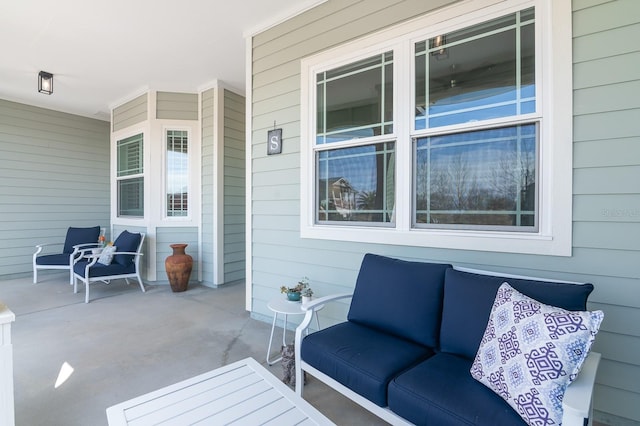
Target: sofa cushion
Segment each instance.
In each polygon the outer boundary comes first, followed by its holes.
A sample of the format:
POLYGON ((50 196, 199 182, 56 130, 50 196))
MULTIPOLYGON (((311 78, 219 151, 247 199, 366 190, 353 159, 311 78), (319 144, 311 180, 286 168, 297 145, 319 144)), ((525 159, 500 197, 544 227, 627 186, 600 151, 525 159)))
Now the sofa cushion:
POLYGON ((519 416, 504 400, 472 378, 469 372, 472 361, 452 354, 439 353, 401 374, 390 382, 388 393, 389 409, 417 425, 469 425, 512 426, 525 424, 519 416))
POLYGON ((108 246, 104 247, 100 253, 97 263, 99 263, 107 266, 111 264, 114 256, 114 254, 112 253, 116 252, 117 248, 115 245, 106 245, 108 246))
POLYGON ((523 418, 529 425, 548 424, 562 424, 562 401, 566 388, 577 375, 588 353, 603 318, 602 311, 587 312, 566 310, 543 304, 516 291, 505 282, 498 290, 485 332, 471 370, 472 376, 507 401, 523 418))
POLYGON ((71 253, 75 250, 73 246, 83 244, 98 243, 98 239, 101 231, 100 226, 94 226, 96 227, 80 228, 72 227, 68 228, 63 249, 63 253, 71 253))
POLYGON ((308 335, 303 340, 301 346, 301 358, 307 363, 376 404, 383 407, 387 405, 387 389, 389 381, 400 372, 433 355, 433 350, 353 322, 345 322, 308 335))
MULTIPOLYGON (((137 252, 138 246, 141 240, 141 234, 137 233, 131 233, 126 230, 124 230, 117 238, 114 242, 113 246, 114 245, 118 248, 118 252, 137 252)), ((125 254, 116 254, 113 259, 113 263, 114 262, 121 265, 126 266, 132 263, 134 256, 125 254)))
POLYGON ((444 273, 451 265, 407 261, 366 253, 361 265, 347 319, 426 346, 437 347, 441 320, 444 273))
MULTIPOLYGON (((90 269, 89 274, 90 278, 110 276, 113 275, 120 275, 124 274, 135 273, 135 264, 131 263, 125 266, 113 262, 109 265, 105 265, 98 263, 94 264, 90 269)), ((84 277, 85 275, 85 270, 86 266, 89 262, 85 260, 81 260, 74 265, 74 273, 78 274, 84 277)))
POLYGON ((45 255, 36 257, 36 264, 39 265, 61 266, 65 266, 69 267, 70 261, 70 253, 65 253, 63 254, 59 254, 45 255))
POLYGON ((449 269, 445 275, 444 298, 442 324, 440 336, 440 347, 442 351, 461 355, 469 359, 474 359, 487 324, 493 303, 498 289, 502 283, 506 281, 518 291, 543 303, 569 310, 577 311, 586 309, 586 302, 589 295, 593 290, 593 284, 579 284, 530 280, 476 274, 457 270, 449 269))

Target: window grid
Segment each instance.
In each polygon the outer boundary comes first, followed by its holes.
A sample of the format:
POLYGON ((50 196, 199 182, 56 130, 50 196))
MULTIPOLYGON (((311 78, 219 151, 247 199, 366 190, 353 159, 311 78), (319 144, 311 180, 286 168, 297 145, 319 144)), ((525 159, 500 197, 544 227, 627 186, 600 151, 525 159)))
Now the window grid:
POLYGON ((117 155, 117 168, 116 175, 118 211, 118 216, 144 217, 144 179, 143 134, 138 134, 133 136, 117 141, 116 145, 117 155))
POLYGON ((166 137, 167 150, 166 171, 167 169, 166 180, 166 213, 168 217, 184 217, 188 215, 188 180, 189 172, 188 149, 188 132, 185 130, 167 130, 166 137))

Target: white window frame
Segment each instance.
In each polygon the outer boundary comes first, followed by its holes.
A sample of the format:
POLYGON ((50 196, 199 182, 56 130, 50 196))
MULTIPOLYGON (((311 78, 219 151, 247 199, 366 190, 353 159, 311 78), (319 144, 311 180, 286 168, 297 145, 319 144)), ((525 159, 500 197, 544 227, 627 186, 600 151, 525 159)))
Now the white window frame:
POLYGON ((163 216, 163 220, 172 221, 191 221, 194 201, 192 198, 194 186, 193 178, 194 158, 194 147, 192 126, 171 126, 167 125, 162 127, 162 157, 163 161, 162 170, 162 201, 161 201, 163 216), (167 203, 168 181, 168 176, 167 163, 168 159, 167 146, 167 133, 170 131, 186 131, 188 140, 188 193, 188 202, 187 215, 183 216, 169 216, 167 203))
MULTIPOLYGON (((467 0, 363 38, 304 59, 301 63, 301 211, 300 222, 302 238, 308 238, 453 249, 564 256, 571 256, 572 243, 572 73, 571 0, 467 0), (529 232, 429 229, 412 228, 412 146, 411 142, 413 115, 413 42, 493 19, 535 5, 536 46, 536 87, 537 113, 541 114, 538 177, 539 193, 538 232, 529 232), (396 225, 392 228, 362 225, 332 225, 315 223, 315 165, 313 145, 315 141, 315 76, 318 72, 354 62, 385 50, 394 50, 394 134, 396 138, 396 225)), ((492 120, 482 124, 487 126, 499 124, 502 120, 492 120)))
POLYGON ((112 204, 114 207, 113 217, 117 218, 117 220, 125 221, 142 221, 147 213, 147 176, 148 172, 147 169, 148 133, 143 129, 138 129, 133 131, 122 132, 114 135, 113 140, 113 153, 112 158, 114 158, 113 181, 114 189, 112 193, 114 197, 112 204), (139 135, 142 137, 142 173, 118 177, 118 142, 139 135), (129 215, 120 215, 119 194, 118 186, 120 181, 135 178, 143 178, 143 215, 139 216, 129 215))

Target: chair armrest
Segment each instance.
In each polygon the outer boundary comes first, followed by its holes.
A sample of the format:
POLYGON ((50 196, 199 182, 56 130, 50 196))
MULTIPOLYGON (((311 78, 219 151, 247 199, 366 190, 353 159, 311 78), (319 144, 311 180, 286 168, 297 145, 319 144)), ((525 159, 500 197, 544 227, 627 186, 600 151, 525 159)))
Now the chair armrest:
POLYGON ((343 293, 339 294, 335 294, 312 299, 310 302, 305 303, 300 306, 303 311, 316 310, 328 303, 345 298, 349 298, 353 296, 353 293, 343 293))
POLYGON ((591 407, 595 378, 599 362, 601 358, 601 354, 596 352, 590 352, 588 356, 584 362, 580 372, 574 381, 568 387, 565 392, 562 403, 563 409, 563 426, 584 426, 584 420, 589 418, 591 414, 591 407))
POLYGON ((41 244, 35 245, 36 251, 34 254, 34 258, 35 257, 42 252, 45 247, 50 246, 63 246, 63 244, 61 243, 45 243, 41 244))

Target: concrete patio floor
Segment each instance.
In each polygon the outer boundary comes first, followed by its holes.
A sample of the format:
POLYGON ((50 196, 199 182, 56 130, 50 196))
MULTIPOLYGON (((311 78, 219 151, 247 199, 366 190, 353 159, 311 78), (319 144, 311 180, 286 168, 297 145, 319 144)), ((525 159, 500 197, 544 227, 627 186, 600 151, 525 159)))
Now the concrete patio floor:
MULTIPOLYGON (((265 356, 271 325, 251 318, 244 308, 245 290, 244 285, 232 285, 214 289, 194 285, 185 293, 172 293, 169 286, 146 286, 148 292, 142 293, 136 284, 128 285, 122 280, 91 287, 91 303, 84 304, 84 287, 75 295, 64 273, 42 272, 38 284, 32 284, 32 276, 0 281, 0 300, 16 314, 16 320, 12 327, 15 409, 16 425, 92 426, 107 425, 105 408, 120 402, 247 357, 253 357, 278 377, 282 377, 282 365, 266 366, 265 356), (66 362, 74 371, 67 380, 56 388, 55 383, 62 367, 66 362)), ((305 388, 305 398, 338 425, 380 425, 387 424, 311 377, 305 388)))

